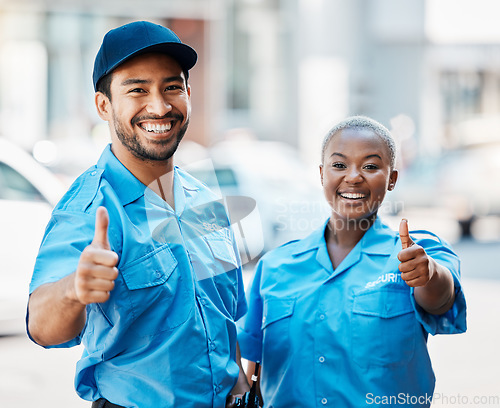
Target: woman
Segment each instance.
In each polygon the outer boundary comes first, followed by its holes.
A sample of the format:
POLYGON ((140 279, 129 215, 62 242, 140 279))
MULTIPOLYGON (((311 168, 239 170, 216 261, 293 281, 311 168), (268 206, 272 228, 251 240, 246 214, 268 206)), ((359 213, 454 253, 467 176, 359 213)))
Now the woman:
POLYGON ((322 227, 304 239, 290 242, 266 254, 258 263, 249 297, 249 311, 240 328, 239 340, 242 356, 252 362, 262 361, 261 390, 265 408, 327 406, 344 407, 379 406, 430 406, 435 380, 426 345, 428 334, 460 333, 466 331, 465 302, 460 283, 459 259, 446 242, 428 231, 408 232, 407 220, 401 221, 399 234, 385 225, 377 215, 386 193, 395 187, 398 173, 395 167, 395 144, 388 130, 373 119, 357 116, 341 121, 326 136, 323 144, 320 174, 325 196, 331 208, 331 216, 322 227))

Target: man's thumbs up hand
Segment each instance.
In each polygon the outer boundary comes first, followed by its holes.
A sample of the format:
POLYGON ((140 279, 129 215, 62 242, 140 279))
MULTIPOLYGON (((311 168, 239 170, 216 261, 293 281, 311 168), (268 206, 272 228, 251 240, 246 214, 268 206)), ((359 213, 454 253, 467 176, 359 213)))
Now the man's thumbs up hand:
POLYGON ((99 207, 96 213, 95 229, 93 241, 83 250, 75 275, 75 291, 77 300, 83 304, 98 303, 102 303, 108 300, 111 292, 114 287, 114 281, 118 275, 118 271, 116 265, 118 262, 118 256, 115 252, 111 251, 108 236, 109 216, 105 207, 99 207))
POLYGON ((108 232, 109 218, 108 213, 105 207, 99 207, 96 213, 95 228, 94 237, 91 245, 95 247, 109 250, 110 246, 108 236, 108 232))
POLYGON ((399 228, 399 232, 402 248, 398 255, 398 258, 400 262, 399 269, 400 270, 402 279, 411 287, 425 286, 432 277, 431 274, 430 259, 423 248, 419 245, 414 243, 409 234, 408 222, 406 219, 402 219, 399 228))

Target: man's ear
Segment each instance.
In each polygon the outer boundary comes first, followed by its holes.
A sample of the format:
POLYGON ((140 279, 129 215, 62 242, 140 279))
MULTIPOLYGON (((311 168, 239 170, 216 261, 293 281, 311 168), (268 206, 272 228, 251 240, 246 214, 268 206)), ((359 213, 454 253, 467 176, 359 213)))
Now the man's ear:
POLYGON ((95 103, 97 111, 98 114, 101 119, 105 121, 109 121, 111 118, 111 102, 107 96, 101 92, 96 92, 95 95, 95 103))

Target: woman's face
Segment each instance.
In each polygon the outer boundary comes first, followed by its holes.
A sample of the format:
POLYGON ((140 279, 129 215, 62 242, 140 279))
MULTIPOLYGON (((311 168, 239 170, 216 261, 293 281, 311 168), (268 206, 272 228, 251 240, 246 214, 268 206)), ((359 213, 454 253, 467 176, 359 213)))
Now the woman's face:
POLYGON ((323 163, 320 167, 321 179, 325 196, 332 210, 332 216, 336 218, 355 220, 368 218, 377 212, 384 199, 386 191, 393 189, 397 179, 397 170, 391 170, 391 162, 389 148, 385 142, 370 129, 364 128, 362 129, 345 129, 338 132, 332 137, 325 151, 323 163))

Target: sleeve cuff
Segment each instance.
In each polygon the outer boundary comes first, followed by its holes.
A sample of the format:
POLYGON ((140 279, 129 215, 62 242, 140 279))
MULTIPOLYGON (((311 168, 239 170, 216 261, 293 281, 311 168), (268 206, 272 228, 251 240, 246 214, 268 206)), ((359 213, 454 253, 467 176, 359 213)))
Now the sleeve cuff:
POLYGON ((262 347, 261 340, 253 336, 242 328, 238 326, 238 342, 242 358, 255 362, 260 362, 262 357, 262 353, 261 348, 262 347))
POLYGON ((467 330, 466 319, 466 303, 464 294, 460 283, 454 274, 453 276, 455 287, 455 300, 453 306, 445 313, 441 315, 434 315, 427 312, 420 306, 417 303, 414 297, 414 288, 411 288, 411 301, 416 313, 417 319, 423 326, 426 331, 432 335, 441 334, 456 334, 463 333, 467 330))

